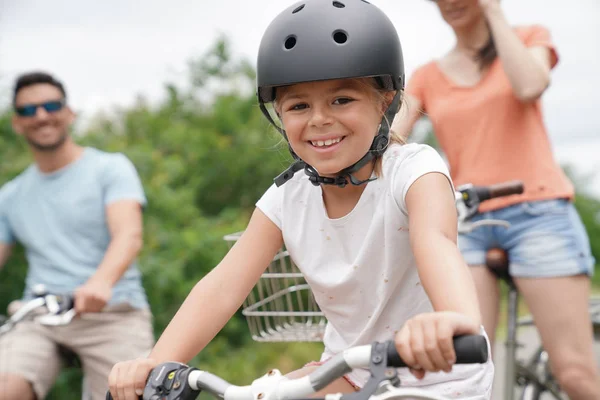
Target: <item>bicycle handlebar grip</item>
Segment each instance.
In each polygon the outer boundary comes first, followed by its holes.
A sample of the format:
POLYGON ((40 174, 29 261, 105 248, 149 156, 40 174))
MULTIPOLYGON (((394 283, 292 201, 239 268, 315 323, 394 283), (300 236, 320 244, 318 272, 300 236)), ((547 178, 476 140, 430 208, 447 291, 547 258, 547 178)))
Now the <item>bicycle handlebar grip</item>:
MULTIPOLYGON (((488 350, 487 341, 485 337, 481 335, 463 335, 453 337, 453 343, 456 355, 456 364, 462 364, 485 363, 488 359, 488 350)), ((388 366, 397 368, 406 366, 405 362, 400 357, 396 349, 393 341, 388 341, 387 348, 388 366)))
POLYGON ((491 198, 493 198, 523 193, 524 189, 523 182, 516 180, 515 181, 511 181, 493 185, 488 186, 491 198))

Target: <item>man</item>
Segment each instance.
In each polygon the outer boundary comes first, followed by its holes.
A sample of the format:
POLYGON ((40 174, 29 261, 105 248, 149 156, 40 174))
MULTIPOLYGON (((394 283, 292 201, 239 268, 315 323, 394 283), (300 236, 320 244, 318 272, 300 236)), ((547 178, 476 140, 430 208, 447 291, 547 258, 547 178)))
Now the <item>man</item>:
POLYGON ((95 400, 104 399, 110 369, 116 362, 141 356, 149 351, 153 342, 150 312, 135 260, 142 246, 142 209, 146 201, 141 183, 133 164, 122 154, 105 152, 77 145, 68 132, 76 116, 69 106, 64 86, 51 75, 35 72, 20 76, 15 83, 13 102, 15 113, 12 121, 15 132, 27 141, 35 162, 17 177, 0 188, 0 267, 6 262, 13 242, 18 241, 24 246, 29 266, 23 300, 31 299, 34 285, 43 284, 50 294, 73 293, 77 317, 65 326, 50 327, 31 322, 22 323, 0 338, 0 400, 44 399, 60 370, 59 344, 70 349, 81 359, 87 389, 95 400))

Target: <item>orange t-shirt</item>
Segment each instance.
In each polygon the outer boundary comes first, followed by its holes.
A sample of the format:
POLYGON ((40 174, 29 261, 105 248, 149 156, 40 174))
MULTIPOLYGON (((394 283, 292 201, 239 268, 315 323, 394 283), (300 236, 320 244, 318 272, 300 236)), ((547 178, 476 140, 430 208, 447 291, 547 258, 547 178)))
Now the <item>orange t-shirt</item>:
MULTIPOLYGON (((490 200, 482 204, 480 211, 491 210, 526 201, 559 198, 574 198, 574 188, 554 158, 542 115, 541 102, 522 103, 515 95, 498 57, 477 84, 471 87, 457 86, 440 69, 434 60, 416 70, 408 83, 407 92, 416 97, 431 120, 439 143, 448 160, 453 181, 457 186, 462 184, 487 185, 518 179, 524 182, 525 190, 523 194, 490 200)), ((514 29, 517 34, 527 47, 544 46, 550 49, 552 54, 552 68, 556 65, 558 59, 548 31, 540 25, 514 29)))

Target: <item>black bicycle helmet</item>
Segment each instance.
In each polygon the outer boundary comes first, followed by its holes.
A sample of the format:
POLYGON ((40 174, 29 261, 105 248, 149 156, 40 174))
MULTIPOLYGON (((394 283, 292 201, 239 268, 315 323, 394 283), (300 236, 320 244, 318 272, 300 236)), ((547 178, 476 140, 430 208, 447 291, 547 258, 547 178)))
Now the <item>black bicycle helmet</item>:
POLYGON ((385 151, 389 140, 389 128, 398 108, 401 92, 404 87, 404 67, 401 46, 395 27, 387 16, 378 8, 365 0, 303 0, 289 7, 275 18, 264 33, 258 52, 257 67, 257 91, 260 108, 272 124, 287 138, 284 131, 276 125, 264 104, 275 100, 275 91, 277 87, 306 82, 336 79, 374 77, 384 90, 397 90, 394 100, 388 109, 369 152, 355 164, 341 171, 336 178, 320 177, 312 167, 302 162, 290 148, 296 162, 274 180, 278 186, 292 178, 293 174, 303 168, 315 185, 322 183, 344 186, 350 181, 354 184, 361 184, 365 182, 356 180, 351 174, 385 151))

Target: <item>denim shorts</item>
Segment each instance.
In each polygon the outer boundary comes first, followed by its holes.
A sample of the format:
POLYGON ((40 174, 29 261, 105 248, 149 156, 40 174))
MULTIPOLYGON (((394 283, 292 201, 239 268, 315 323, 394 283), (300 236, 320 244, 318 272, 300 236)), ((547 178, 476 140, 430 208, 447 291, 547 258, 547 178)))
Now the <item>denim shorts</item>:
POLYGON ((526 202, 487 212, 476 214, 471 221, 490 219, 504 220, 510 223, 510 227, 494 226, 485 226, 475 229, 471 233, 459 235, 458 245, 468 265, 485 265, 486 251, 491 248, 499 247, 508 251, 510 263, 509 272, 514 277, 558 277, 584 274, 593 275, 595 260, 591 253, 589 240, 583 224, 573 204, 565 199, 546 200, 526 202))

